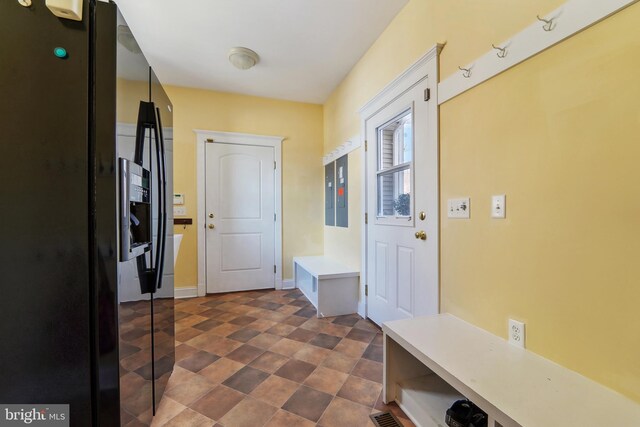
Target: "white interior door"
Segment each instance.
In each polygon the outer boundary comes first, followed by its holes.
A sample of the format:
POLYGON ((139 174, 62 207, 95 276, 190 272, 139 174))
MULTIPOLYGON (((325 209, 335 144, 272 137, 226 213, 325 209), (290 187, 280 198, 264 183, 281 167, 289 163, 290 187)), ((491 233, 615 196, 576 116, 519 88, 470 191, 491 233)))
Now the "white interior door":
POLYGON ((439 308, 438 245, 438 157, 437 132, 433 132, 437 115, 437 101, 424 101, 424 95, 429 81, 425 78, 365 121, 365 129, 368 148, 366 153, 367 197, 367 282, 368 286, 367 309, 368 317, 379 324, 392 320, 437 313, 439 308))
POLYGON ((275 199, 274 148, 270 147, 216 143, 207 143, 206 148, 206 199, 205 203, 206 215, 206 272, 207 292, 211 293, 270 288, 275 288, 275 199))

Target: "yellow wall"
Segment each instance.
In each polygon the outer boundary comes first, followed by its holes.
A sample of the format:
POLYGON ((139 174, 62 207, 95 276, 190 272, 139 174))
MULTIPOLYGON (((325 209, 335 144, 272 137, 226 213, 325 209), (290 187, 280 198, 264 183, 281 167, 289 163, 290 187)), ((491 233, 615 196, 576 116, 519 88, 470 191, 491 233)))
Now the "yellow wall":
MULTIPOLYGON (((197 213, 196 164, 196 136, 192 129, 284 136, 282 169, 283 177, 283 275, 285 279, 292 277, 292 256, 320 254, 323 250, 323 238, 322 231, 324 204, 319 195, 323 192, 322 171, 322 106, 171 86, 165 86, 166 90, 174 106, 174 192, 185 194, 187 217, 195 218, 197 213)), ((176 287, 188 287, 197 285, 197 231, 194 226, 174 226, 174 232, 184 234, 175 272, 176 287)))
MULTIPOLYGON (((526 321, 528 348, 640 401, 640 318, 638 314, 640 265, 640 243, 637 237, 640 223, 640 120, 638 70, 640 66, 640 3, 623 11, 441 106, 441 206, 447 198, 464 195, 471 196, 472 217, 469 221, 447 220, 442 210, 441 245, 441 308, 505 338, 508 317, 526 321), (492 220, 488 217, 491 194, 507 193, 507 220, 492 220)), ((411 0, 326 102, 324 112, 325 153, 360 131, 357 109, 438 41, 448 41, 441 55, 441 71, 443 78, 488 50, 491 44, 505 40, 563 2, 559 0, 507 2, 500 0, 457 0, 439 1, 411 0)), ((359 265, 360 224, 343 231, 325 227, 325 251, 348 257, 359 265)), ((359 199, 360 177, 350 174, 350 200, 359 199)), ((352 162, 360 157, 357 151, 349 156, 352 162)))
MULTIPOLYGON (((448 42, 440 57, 440 74, 446 76, 457 70, 457 65, 464 65, 486 52, 488 46, 505 40, 529 24, 536 14, 545 14, 562 4, 563 0, 525 0, 514 4, 498 0, 449 0, 445 1, 425 0, 411 0, 331 95, 324 106, 324 152, 327 153, 360 132, 360 123, 357 111, 386 85, 438 42, 448 42)), ((361 168, 359 150, 349 154, 350 182, 349 197, 350 209, 349 216, 350 226, 347 230, 325 226, 325 253, 332 253, 356 267, 360 266, 360 251, 361 221, 360 205, 359 172, 361 168)))

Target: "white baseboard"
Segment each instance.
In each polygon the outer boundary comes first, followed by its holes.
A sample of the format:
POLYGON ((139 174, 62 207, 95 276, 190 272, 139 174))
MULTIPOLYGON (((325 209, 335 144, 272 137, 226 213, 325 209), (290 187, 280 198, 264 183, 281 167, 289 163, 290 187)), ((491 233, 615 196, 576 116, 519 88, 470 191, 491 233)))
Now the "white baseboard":
POLYGON ((177 299, 190 298, 197 297, 198 295, 198 289, 197 285, 192 287, 178 287, 174 288, 174 297, 177 299))
POLYGON ((295 289, 295 284, 294 279, 284 279, 282 282, 282 289, 284 290, 295 289))

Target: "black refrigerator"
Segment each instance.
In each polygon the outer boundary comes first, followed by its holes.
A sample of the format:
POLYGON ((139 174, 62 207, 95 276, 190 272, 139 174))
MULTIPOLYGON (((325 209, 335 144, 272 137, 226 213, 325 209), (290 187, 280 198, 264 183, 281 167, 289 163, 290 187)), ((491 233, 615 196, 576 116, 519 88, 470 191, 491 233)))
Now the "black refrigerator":
POLYGON ((70 426, 133 426, 150 424, 174 366, 172 169, 173 121, 172 104, 145 58, 130 28, 114 3, 85 0, 78 21, 55 16, 42 0, 0 0, 0 183, 3 206, 0 223, 0 405, 23 405, 25 410, 43 405, 68 404, 70 426))

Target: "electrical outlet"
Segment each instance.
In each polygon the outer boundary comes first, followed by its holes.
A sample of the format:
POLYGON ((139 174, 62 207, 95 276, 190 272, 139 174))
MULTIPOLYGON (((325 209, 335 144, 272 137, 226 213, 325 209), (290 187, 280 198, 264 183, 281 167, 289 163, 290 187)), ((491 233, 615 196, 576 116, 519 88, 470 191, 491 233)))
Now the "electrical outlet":
POLYGON ((508 329, 509 337, 509 343, 522 348, 525 348, 525 323, 517 321, 513 319, 509 319, 509 331, 508 329))

